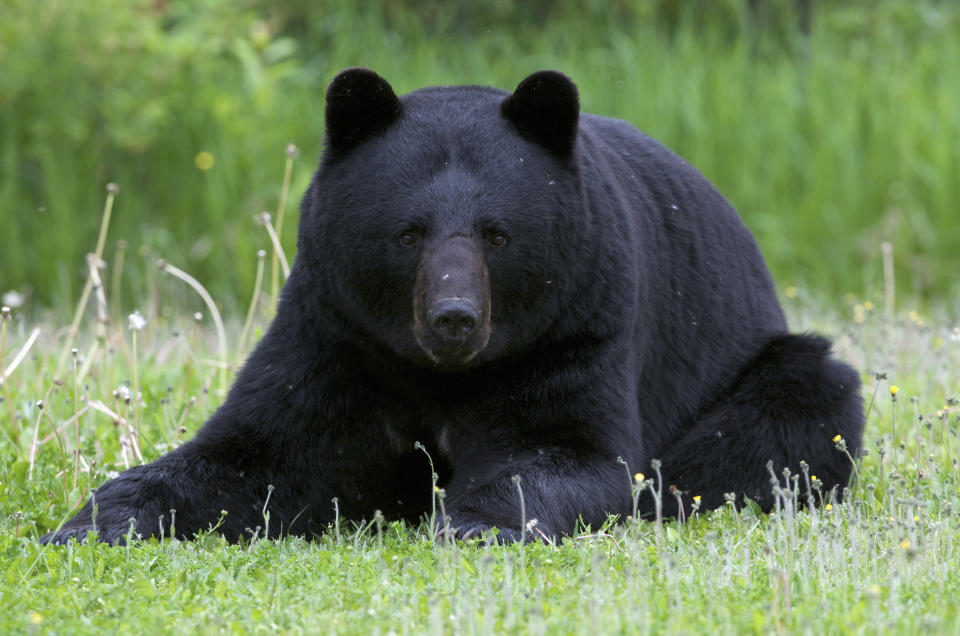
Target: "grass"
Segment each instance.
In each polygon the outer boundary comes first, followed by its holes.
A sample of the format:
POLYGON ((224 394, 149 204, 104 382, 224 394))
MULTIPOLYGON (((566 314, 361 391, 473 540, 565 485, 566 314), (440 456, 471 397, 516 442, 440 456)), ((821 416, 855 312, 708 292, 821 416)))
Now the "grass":
MULTIPOLYGON (((279 182, 287 172, 293 199, 305 189, 321 149, 323 92, 336 71, 358 64, 376 69, 401 92, 444 83, 477 83, 512 88, 528 73, 545 67, 564 70, 579 84, 584 110, 625 119, 669 145, 705 173, 746 217, 779 280, 839 297, 851 290, 872 294, 882 268, 881 242, 890 241, 901 292, 925 306, 960 294, 954 271, 960 270, 960 179, 960 158, 955 141, 960 135, 960 91, 951 60, 960 59, 960 6, 942 1, 879 0, 871 3, 818 3, 810 41, 751 29, 744 2, 554 4, 548 19, 516 20, 520 5, 505 2, 494 17, 465 3, 392 4, 383 9, 341 0, 314 5, 296 2, 252 3, 148 3, 107 0, 96 3, 13 2, 0 27, 0 111, 0 209, 10 211, 0 243, 0 290, 30 291, 41 307, 72 307, 84 282, 76 269, 95 238, 103 183, 119 183, 114 236, 130 240, 119 305, 128 313, 150 288, 158 255, 205 281, 227 311, 239 314, 256 273, 255 251, 271 244, 254 219, 265 210, 278 210, 279 182), (290 141, 301 149, 291 168, 284 152, 290 141), (672 22, 657 12, 676 6, 672 22), (238 264, 225 273, 222 262, 238 264)), ((277 234, 292 247, 296 227, 292 206, 277 234)), ((112 240, 103 255, 112 264, 118 252, 112 240)))
MULTIPOLYGON (((83 322, 76 338, 77 355, 59 377, 54 373, 66 333, 53 322, 40 322, 41 335, 21 358, 35 325, 29 317, 13 313, 4 320, 0 351, 0 376, 20 357, 0 393, 0 632, 349 633, 578 633, 587 631, 641 633, 900 633, 917 630, 951 633, 960 628, 959 608, 947 601, 960 591, 960 502, 957 494, 960 409, 952 399, 960 393, 960 333, 947 312, 882 314, 883 298, 853 299, 842 308, 809 298, 804 288, 789 288, 785 301, 795 328, 824 331, 835 339, 837 353, 864 371, 864 397, 870 405, 863 456, 846 502, 796 511, 789 492, 779 513, 759 516, 748 507, 728 507, 681 522, 608 524, 560 544, 495 547, 435 543, 429 528, 371 521, 361 527, 340 525, 313 543, 297 539, 230 545, 211 533, 192 543, 167 539, 114 548, 96 544, 41 548, 35 538, 67 517, 113 470, 154 458, 192 435, 221 400, 219 342, 209 318, 190 316, 191 296, 177 297, 185 283, 165 276, 157 279, 139 331, 117 316, 83 322)), ((271 309, 258 300, 248 324, 227 320, 231 352, 241 331, 261 333, 271 309)))

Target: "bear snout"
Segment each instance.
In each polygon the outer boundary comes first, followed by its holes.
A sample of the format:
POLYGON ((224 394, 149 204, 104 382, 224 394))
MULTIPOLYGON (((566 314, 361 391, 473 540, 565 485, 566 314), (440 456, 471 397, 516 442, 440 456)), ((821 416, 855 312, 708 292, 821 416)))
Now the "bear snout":
POLYGON ((452 297, 439 299, 427 312, 428 323, 433 332, 444 341, 458 345, 464 344, 469 338, 475 334, 480 325, 481 313, 476 303, 468 298, 452 297))
POLYGON ((456 370, 471 362, 488 344, 490 332, 490 293, 488 275, 482 252, 476 242, 465 237, 452 237, 427 246, 421 259, 415 287, 413 329, 417 342, 436 368, 456 370))

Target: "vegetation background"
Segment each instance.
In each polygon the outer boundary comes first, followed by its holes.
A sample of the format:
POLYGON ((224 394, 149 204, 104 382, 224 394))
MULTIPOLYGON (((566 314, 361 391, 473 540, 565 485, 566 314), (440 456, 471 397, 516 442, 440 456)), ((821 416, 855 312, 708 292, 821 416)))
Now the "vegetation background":
MULTIPOLYGON (((306 187, 323 145, 323 91, 334 74, 346 66, 371 66, 403 93, 428 85, 474 83, 512 89, 527 73, 544 68, 562 69, 579 84, 584 110, 626 119, 671 147, 703 171, 737 207, 757 237, 779 284, 804 287, 835 300, 847 292, 870 295, 881 286, 881 242, 893 244, 899 292, 919 301, 957 297, 960 256, 960 92, 955 63, 960 57, 960 4, 947 0, 887 0, 816 2, 809 0, 591 0, 575 3, 494 1, 478 2, 327 0, 97 0, 5 0, 0 30, 0 291, 15 290, 44 307, 72 307, 86 276, 83 258, 95 241, 105 183, 116 182, 121 188, 104 258, 115 261, 117 240, 128 243, 121 305, 129 311, 143 290, 158 255, 196 275, 227 310, 244 305, 256 271, 256 250, 270 245, 253 215, 276 208, 287 142, 300 148, 293 172, 292 203, 306 187)), ((293 251, 296 222, 285 223, 282 241, 293 251)))
MULTIPOLYGON (((0 633, 10 633, 780 633, 960 633, 960 507, 960 134, 960 4, 949 0, 588 0, 578 3, 500 0, 470 2, 327 0, 4 0, 0 12, 0 302, 13 310, 0 313, 0 633), (814 475, 778 476, 779 510, 763 516, 741 501, 685 521, 607 524, 555 545, 478 546, 435 542, 436 516, 415 527, 372 519, 358 527, 339 523, 318 540, 263 541, 258 527, 242 545, 227 545, 212 532, 191 543, 165 539, 113 547, 97 544, 41 547, 35 539, 67 519, 112 472, 155 458, 191 436, 223 399, 224 388, 271 316, 274 266, 257 258, 272 245, 256 215, 286 210, 281 240, 289 257, 295 249, 296 199, 307 185, 322 147, 323 91, 336 71, 355 64, 376 69, 401 93, 436 83, 479 83, 511 88, 532 70, 557 67, 579 83, 584 110, 624 118, 663 141, 701 169, 741 211, 773 268, 792 326, 829 334, 838 355, 861 370, 868 413, 864 452, 842 504, 821 490, 814 475), (84 257, 102 243, 103 268, 89 269, 84 257), (195 276, 214 296, 204 302, 181 270, 195 276), (106 200, 113 213, 105 237, 99 233, 106 200), (223 313, 226 330, 210 324, 223 313)), ((632 467, 648 473, 633 488, 656 488, 651 468, 632 467)))

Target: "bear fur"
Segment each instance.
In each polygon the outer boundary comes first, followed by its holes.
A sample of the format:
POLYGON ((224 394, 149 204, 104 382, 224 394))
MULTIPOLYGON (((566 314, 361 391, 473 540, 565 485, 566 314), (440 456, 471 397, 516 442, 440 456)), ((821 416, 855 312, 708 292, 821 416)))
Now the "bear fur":
MULTIPOLYGON (((840 434, 855 457, 860 446, 864 419, 858 374, 829 355, 829 343, 817 335, 790 335, 769 272, 749 231, 726 200, 699 172, 663 146, 622 121, 580 113, 576 85, 562 73, 543 70, 526 78, 513 93, 482 87, 429 87, 398 98, 386 80, 366 69, 348 69, 335 78, 327 91, 325 155, 302 201, 297 256, 272 325, 243 367, 225 401, 193 439, 150 464, 130 468, 104 484, 72 520, 40 541, 60 544, 95 529, 101 541, 122 542, 134 523, 137 534, 190 537, 213 526, 232 542, 252 534, 316 536, 336 519, 367 520, 376 515, 415 522, 432 509, 432 469, 444 490, 450 534, 470 538, 496 526, 501 541, 519 540, 535 518, 538 536, 559 537, 633 511, 632 473, 659 474, 664 515, 688 514, 695 495, 702 510, 722 506, 727 492, 754 500, 766 511, 775 505, 770 469, 799 471, 804 460, 827 489, 848 484, 852 463, 831 439, 840 434)), ((638 515, 652 517, 657 505, 647 489, 640 498, 638 515)))

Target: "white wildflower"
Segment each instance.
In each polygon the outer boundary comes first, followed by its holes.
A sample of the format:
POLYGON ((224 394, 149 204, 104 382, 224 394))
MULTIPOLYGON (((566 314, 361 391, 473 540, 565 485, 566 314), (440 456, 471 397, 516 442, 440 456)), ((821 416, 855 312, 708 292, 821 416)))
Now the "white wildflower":
POLYGON ((146 320, 138 311, 138 310, 128 316, 128 330, 138 331, 142 330, 147 324, 146 320))

